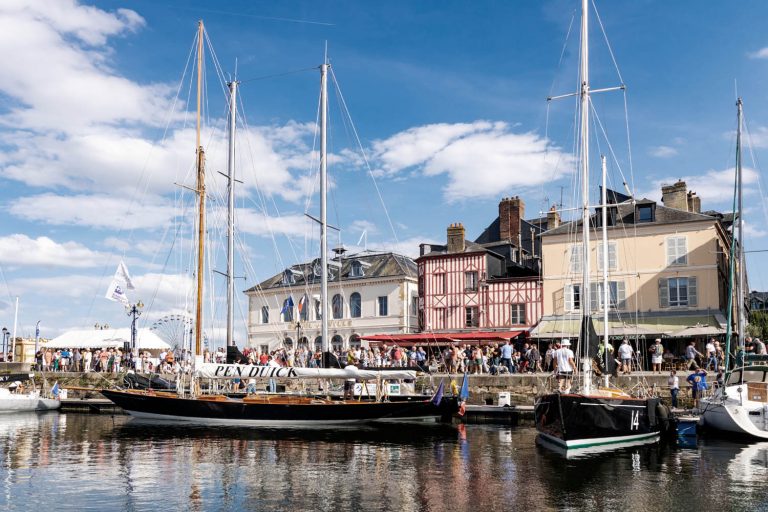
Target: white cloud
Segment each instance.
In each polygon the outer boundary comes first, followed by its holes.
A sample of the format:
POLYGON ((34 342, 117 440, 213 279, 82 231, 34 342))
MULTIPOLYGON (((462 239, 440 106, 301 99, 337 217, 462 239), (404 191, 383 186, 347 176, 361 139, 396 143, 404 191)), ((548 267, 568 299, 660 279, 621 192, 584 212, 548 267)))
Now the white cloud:
POLYGON ((419 256, 420 244, 439 244, 444 242, 437 241, 426 237, 419 237, 417 236, 402 240, 391 240, 380 242, 374 242, 370 243, 368 249, 379 251, 389 251, 416 259, 419 256))
MULTIPOLYGON (((747 130, 746 141, 751 147, 763 149, 768 148, 768 127, 759 125, 747 130)), ((735 135, 731 132, 730 136, 731 140, 735 135)))
POLYGON ((284 215, 277 217, 273 217, 265 215, 252 209, 239 209, 236 211, 237 225, 237 229, 242 232, 247 234, 265 237, 269 237, 273 235, 302 236, 306 234, 311 227, 312 221, 303 215, 293 214, 284 215))
POLYGON ((757 51, 748 54, 750 58, 757 59, 767 59, 768 57, 768 47, 764 47, 757 51))
POLYGON ((418 168, 425 176, 448 175, 448 183, 444 189, 444 194, 449 201, 483 197, 497 197, 500 191, 531 187, 554 180, 571 170, 573 163, 573 158, 534 133, 512 133, 508 124, 500 122, 477 121, 470 123, 428 125, 409 129, 384 140, 374 141, 373 146, 374 157, 380 168, 379 173, 391 176, 408 168, 418 168))
POLYGON ((662 145, 653 147, 650 148, 649 153, 652 156, 660 158, 667 158, 678 154, 678 149, 669 146, 662 145))
MULTIPOLYGON (((685 182, 689 191, 694 191, 701 199, 703 210, 711 209, 716 205, 731 205, 733 198, 735 168, 731 168, 723 170, 710 170, 701 175, 691 175, 678 178, 668 177, 653 181, 653 189, 640 196, 660 200, 662 186, 674 183, 679 179, 685 182)), ((758 181, 758 175, 756 171, 750 168, 743 168, 744 195, 749 196, 755 193, 751 185, 756 185, 758 181)))
POLYGON ((22 234, 13 234, 8 236, 0 237, 0 264, 22 266, 66 267, 79 268, 97 267, 103 264, 108 255, 91 250, 79 243, 72 241, 59 243, 47 237, 42 236, 34 239, 22 234))

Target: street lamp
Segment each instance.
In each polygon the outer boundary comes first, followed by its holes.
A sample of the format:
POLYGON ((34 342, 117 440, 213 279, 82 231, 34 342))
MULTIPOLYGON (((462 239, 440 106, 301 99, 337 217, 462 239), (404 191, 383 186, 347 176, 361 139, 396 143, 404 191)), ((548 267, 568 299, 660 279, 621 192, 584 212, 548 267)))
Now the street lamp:
POLYGON ((141 316, 144 305, 140 299, 137 303, 126 306, 126 314, 132 318, 131 323, 131 345, 130 349, 131 357, 131 362, 133 359, 133 355, 136 349, 136 339, 137 335, 136 322, 138 317, 141 316))
POLYGON ((2 331, 3 339, 2 344, 3 342, 3 347, 2 351, 3 361, 6 361, 7 354, 7 350, 9 338, 9 332, 7 328, 3 326, 2 331))

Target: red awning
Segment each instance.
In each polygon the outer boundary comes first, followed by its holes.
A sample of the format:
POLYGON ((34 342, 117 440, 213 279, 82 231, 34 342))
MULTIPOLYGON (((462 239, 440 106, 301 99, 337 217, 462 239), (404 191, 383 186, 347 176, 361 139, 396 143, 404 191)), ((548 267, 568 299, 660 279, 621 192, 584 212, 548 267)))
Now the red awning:
POLYGON ((526 331, 520 330, 515 331, 480 331, 445 333, 446 332, 437 333, 395 334, 364 335, 360 338, 368 341, 372 344, 391 343, 395 343, 406 346, 419 343, 424 344, 447 344, 458 341, 475 342, 490 342, 505 341, 511 338, 515 338, 526 331))

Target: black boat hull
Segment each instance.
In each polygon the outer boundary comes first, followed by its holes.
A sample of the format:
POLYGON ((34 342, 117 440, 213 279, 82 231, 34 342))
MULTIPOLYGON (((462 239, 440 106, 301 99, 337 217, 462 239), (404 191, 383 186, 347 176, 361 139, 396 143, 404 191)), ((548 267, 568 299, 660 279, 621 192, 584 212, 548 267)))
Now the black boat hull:
POLYGON ((438 406, 430 400, 383 402, 364 401, 353 402, 313 400, 309 403, 275 403, 251 402, 235 399, 213 400, 175 397, 165 393, 159 394, 111 390, 101 390, 102 394, 133 416, 150 419, 170 421, 179 421, 203 424, 218 424, 259 426, 329 424, 405 421, 435 421, 450 416, 459 409, 455 397, 443 397, 438 406))
POLYGON ((552 393, 541 397, 537 402, 535 408, 535 418, 537 431, 547 440, 567 449, 585 448, 642 441, 652 442, 659 439, 663 422, 659 414, 660 398, 639 399, 552 393))

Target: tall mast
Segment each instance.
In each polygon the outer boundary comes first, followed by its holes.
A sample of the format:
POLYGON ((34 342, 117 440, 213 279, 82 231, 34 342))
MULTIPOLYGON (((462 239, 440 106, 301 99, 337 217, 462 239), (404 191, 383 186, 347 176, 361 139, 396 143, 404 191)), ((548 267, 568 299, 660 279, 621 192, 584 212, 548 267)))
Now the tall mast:
POLYGON ((198 236, 197 277, 196 318, 195 339, 195 356, 202 355, 203 307, 204 263, 205 217, 205 154, 201 142, 201 106, 202 84, 203 45, 204 29, 202 19, 198 24, 197 78, 197 113, 196 136, 197 160, 197 179, 196 188, 198 195, 198 236))
POLYGON ((235 346, 234 337, 234 217, 235 194, 234 196, 235 150, 236 110, 236 98, 238 82, 233 79, 229 84, 230 93, 229 134, 229 147, 227 183, 228 196, 227 249, 227 328, 226 341, 228 347, 235 346))
POLYGON ((580 132, 580 142, 582 185, 582 284, 580 292, 580 302, 582 317, 580 332, 580 347, 582 351, 582 361, 584 384, 584 394, 591 393, 591 377, 589 355, 589 323, 591 302, 590 285, 590 250, 589 221, 590 217, 589 204, 589 63, 588 26, 588 0, 582 0, 581 43, 580 89, 580 113, 581 117, 580 132))
POLYGON ((608 274, 609 266, 609 252, 607 226, 608 211, 607 192, 607 168, 605 155, 601 155, 602 183, 602 192, 601 196, 602 206, 602 242, 603 252, 602 256, 603 294, 603 322, 604 326, 603 335, 603 346, 605 362, 604 381, 605 388, 609 386, 609 375, 608 368, 609 354, 608 350, 609 342, 609 311, 610 301, 609 278, 608 274))
POLYGON ((736 284, 737 302, 738 339, 740 349, 744 350, 745 346, 745 325, 746 323, 744 315, 744 289, 745 283, 744 278, 746 271, 744 255, 743 238, 743 231, 744 225, 743 221, 742 184, 742 148, 741 141, 743 120, 742 103, 741 97, 737 99, 737 113, 738 117, 737 126, 736 166, 737 192, 738 237, 738 244, 736 248, 738 252, 738 279, 736 284))
POLYGON ((321 76, 321 102, 320 159, 320 190, 321 252, 321 328, 322 350, 325 354, 329 349, 328 330, 328 273, 327 226, 326 198, 327 192, 327 76, 328 64, 327 60, 320 66, 321 76))

